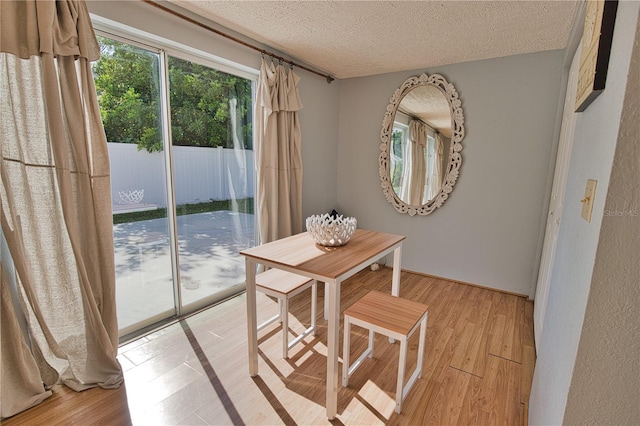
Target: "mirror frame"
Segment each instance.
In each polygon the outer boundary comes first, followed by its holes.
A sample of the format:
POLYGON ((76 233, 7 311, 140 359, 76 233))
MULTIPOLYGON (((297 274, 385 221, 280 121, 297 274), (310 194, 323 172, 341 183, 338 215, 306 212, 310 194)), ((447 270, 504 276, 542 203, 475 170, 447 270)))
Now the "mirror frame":
POLYGON ((425 73, 417 77, 410 77, 393 93, 384 115, 380 136, 381 140, 379 160, 379 171, 382 190, 387 200, 400 213, 412 215, 427 215, 443 205, 448 198, 458 178, 462 160, 461 152, 462 148, 462 141, 465 135, 463 110, 461 101, 454 85, 450 83, 440 74, 434 74, 430 76, 425 73), (410 205, 400 199, 393 189, 390 177, 390 164, 389 157, 391 136, 393 129, 396 113, 401 102, 405 95, 415 88, 421 86, 435 86, 442 92, 449 104, 452 123, 452 134, 448 160, 441 188, 438 194, 423 205, 410 205))

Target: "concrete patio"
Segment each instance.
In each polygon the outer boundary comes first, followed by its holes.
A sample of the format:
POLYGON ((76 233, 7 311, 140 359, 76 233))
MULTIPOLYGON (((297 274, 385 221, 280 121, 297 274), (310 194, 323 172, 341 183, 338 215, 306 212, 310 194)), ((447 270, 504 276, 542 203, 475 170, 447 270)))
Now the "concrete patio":
MULTIPOLYGON (((174 302, 172 272, 169 243, 168 219, 162 218, 114 225, 114 234, 117 310, 120 334, 128 334, 150 319, 156 320, 173 315, 174 302)), ((239 254, 240 250, 255 245, 254 215, 229 211, 215 211, 179 216, 177 218, 182 304, 188 306, 244 282, 244 260, 239 254)))

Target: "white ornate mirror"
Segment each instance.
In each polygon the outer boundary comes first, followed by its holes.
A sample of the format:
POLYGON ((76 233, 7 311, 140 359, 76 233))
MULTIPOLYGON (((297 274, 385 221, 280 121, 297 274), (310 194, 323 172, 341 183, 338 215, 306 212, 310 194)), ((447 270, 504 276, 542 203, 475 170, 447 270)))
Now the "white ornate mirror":
POLYGON ((464 117, 460 99, 454 86, 441 75, 437 74, 432 75, 422 74, 421 76, 408 78, 394 93, 386 110, 382 124, 379 163, 379 170, 383 192, 386 198, 398 212, 412 215, 427 215, 443 205, 452 191, 458 177, 462 159, 460 152, 462 148, 461 142, 464 137, 464 117))

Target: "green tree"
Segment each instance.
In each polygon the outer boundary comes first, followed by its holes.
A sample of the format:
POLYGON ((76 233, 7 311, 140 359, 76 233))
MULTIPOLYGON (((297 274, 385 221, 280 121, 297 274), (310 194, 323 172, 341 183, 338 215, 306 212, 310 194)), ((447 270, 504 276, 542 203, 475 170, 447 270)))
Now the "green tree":
MULTIPOLYGON (((250 80, 224 73, 198 64, 169 56, 168 62, 169 74, 172 141, 174 145, 233 148, 233 139, 230 106, 230 99, 236 99, 236 133, 245 148, 252 149, 252 86, 250 80)), ((101 58, 93 64, 93 73, 105 131, 109 142, 136 143, 139 149, 145 149, 150 152, 162 151, 162 134, 160 116, 159 59, 157 54, 140 48, 103 37, 97 37, 101 47, 101 58)))
POLYGON ((171 56, 168 62, 169 70, 172 135, 174 145, 203 146, 233 148, 233 127, 231 122, 230 99, 236 99, 236 131, 245 148, 251 148, 251 100, 251 81, 171 56))
POLYGON ((94 79, 104 128, 109 142, 136 143, 140 149, 144 147, 151 151, 161 150, 162 146, 159 108, 158 59, 157 55, 139 48, 102 37, 98 37, 101 48, 101 58, 93 64, 94 79))

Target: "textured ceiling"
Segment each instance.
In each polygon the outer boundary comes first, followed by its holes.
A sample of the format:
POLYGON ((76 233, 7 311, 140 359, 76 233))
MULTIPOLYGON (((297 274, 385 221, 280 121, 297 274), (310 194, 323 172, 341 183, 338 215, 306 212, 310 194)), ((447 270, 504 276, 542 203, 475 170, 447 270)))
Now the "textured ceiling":
POLYGON ((302 1, 219 1, 169 0, 173 3, 284 53, 295 60, 303 62, 339 78, 358 77, 526 53, 565 48, 576 13, 578 1, 302 1))
POLYGON ((428 124, 434 129, 438 129, 444 136, 450 138, 452 134, 450 108, 448 100, 437 86, 428 85, 415 87, 402 98, 398 109, 402 112, 409 116, 418 118, 428 124))

